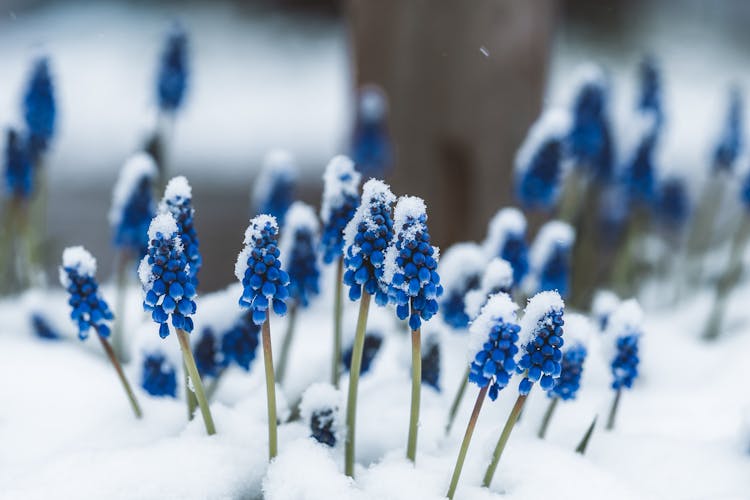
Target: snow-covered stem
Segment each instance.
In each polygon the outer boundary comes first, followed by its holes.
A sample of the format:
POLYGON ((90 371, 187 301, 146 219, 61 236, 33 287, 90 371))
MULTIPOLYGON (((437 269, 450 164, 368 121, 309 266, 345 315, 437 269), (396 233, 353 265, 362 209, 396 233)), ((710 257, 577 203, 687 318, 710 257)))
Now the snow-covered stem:
POLYGON ((142 412, 136 398, 119 362, 109 342, 102 336, 97 334, 96 336, 98 337, 107 356, 112 364, 125 391, 136 418, 142 418, 142 412))
POLYGON ((480 389, 464 435, 452 476, 449 488, 446 495, 449 499, 453 499, 463 466, 464 462, 482 405, 484 401, 490 385, 488 384, 480 389))
POLYGON ((266 382, 267 404, 269 444, 269 461, 276 457, 277 453, 277 417, 273 360, 270 329, 270 314, 262 325, 261 332, 264 361, 265 376, 266 382))
POLYGON ((609 430, 613 430, 614 428, 617 411, 618 410, 622 392, 622 389, 618 389, 615 394, 610 410, 607 422, 606 429, 609 430))
POLYGON ((539 439, 544 439, 550 423, 553 414, 559 401, 559 397, 553 397, 549 399, 549 403, 546 410, 537 435, 539 439))
POLYGON ((352 353, 347 403, 346 420, 345 459, 345 472, 347 476, 354 478, 356 412, 358 385, 362 361, 364 342, 370 303, 372 296, 364 290, 361 298, 357 324, 353 346, 352 353))
POLYGON ((287 331, 282 343, 279 359, 276 371, 276 379, 279 384, 282 383, 285 375, 290 349, 295 331, 298 307, 298 304, 294 303, 289 306, 288 314, 287 331))
POLYGON ((206 430, 208 435, 212 435, 216 433, 215 427, 203 386, 192 352, 188 335, 183 329, 175 328, 189 377, 192 384, 197 401, 200 408, 206 430))
POLYGON ((411 398, 410 415, 407 450, 407 458, 414 463, 416 456, 420 407, 421 385, 422 370, 421 367, 421 329, 419 328, 411 332, 412 342, 412 367, 411 398))
POLYGON ((596 425, 598 419, 598 415, 595 415, 591 423, 583 437, 581 441, 576 448, 575 451, 581 455, 585 454, 587 447, 596 425))
POLYGON ((334 302, 334 322, 333 343, 331 381, 333 386, 338 389, 339 385, 341 361, 342 327, 343 301, 343 257, 338 257, 336 267, 336 280, 334 292, 335 293, 334 302))
POLYGON ((451 429, 455 419, 458 409, 459 408, 468 384, 471 367, 469 364, 464 372, 463 377, 450 408, 449 412, 448 421, 446 425, 446 435, 450 434, 451 429))
POLYGON ((497 444, 493 453, 493 457, 485 473, 483 480, 483 486, 489 487, 491 483, 503 452, 513 428, 519 417, 528 395, 519 395, 509 415, 497 444))

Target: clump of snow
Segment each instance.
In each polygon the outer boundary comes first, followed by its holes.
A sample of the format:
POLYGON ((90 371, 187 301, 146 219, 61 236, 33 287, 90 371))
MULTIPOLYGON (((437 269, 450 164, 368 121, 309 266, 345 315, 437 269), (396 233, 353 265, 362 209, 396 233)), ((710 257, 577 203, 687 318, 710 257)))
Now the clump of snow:
POLYGON ((117 226, 121 223, 124 208, 142 180, 146 178, 153 180, 156 176, 158 172, 156 165, 152 157, 148 154, 144 152, 139 152, 129 158, 121 169, 116 183, 113 190, 112 204, 108 218, 111 226, 117 226))
POLYGON ((609 337, 616 337, 621 335, 642 334, 643 312, 637 300, 635 299, 629 299, 622 302, 610 315, 605 333, 609 337))
POLYGON ((506 207, 498 211, 489 222, 487 235, 483 243, 484 250, 488 258, 498 256, 500 251, 504 246, 509 235, 525 235, 527 224, 526 219, 522 211, 514 207, 506 207))
POLYGON ((290 183, 295 182, 299 175, 299 171, 293 156, 290 152, 282 149, 273 149, 266 154, 263 160, 260 172, 254 183, 252 193, 252 199, 256 212, 259 211, 266 198, 273 189, 273 187, 278 181, 290 183))
POLYGON ((313 235, 318 233, 320 224, 313 208, 309 205, 300 201, 296 201, 290 207, 285 217, 285 223, 284 230, 280 239, 279 244, 280 256, 282 263, 286 263, 290 257, 293 246, 296 238, 296 234, 300 231, 307 231, 313 235))
POLYGON ((470 242, 461 242, 453 245, 446 250, 439 264, 438 270, 444 287, 445 292, 444 296, 450 296, 451 292, 457 289, 463 289, 467 280, 474 276, 479 275, 481 276, 485 267, 487 260, 481 248, 476 243, 470 242))
POLYGON ((70 285, 70 279, 64 268, 71 268, 76 270, 79 275, 89 277, 93 277, 96 272, 96 259, 82 246, 75 246, 64 249, 62 256, 62 266, 59 270, 59 277, 61 285, 66 288, 70 285))
POLYGON ((521 173, 529 167, 534 156, 545 142, 551 140, 564 140, 569 133, 571 125, 571 118, 568 111, 560 108, 552 108, 545 111, 537 121, 532 125, 523 143, 519 149, 515 158, 515 169, 517 173, 521 173))
POLYGON ((235 266, 235 275, 240 282, 243 280, 245 272, 247 268, 247 261, 253 246, 256 239, 260 238, 262 231, 269 225, 274 232, 278 232, 278 223, 274 216, 266 214, 260 214, 250 220, 249 224, 244 234, 243 247, 238 256, 235 266))
POLYGON ((345 248, 353 247, 355 238, 358 232, 358 228, 361 222, 369 223, 368 228, 377 229, 370 217, 370 211, 371 207, 381 204, 391 205, 396 199, 391 191, 389 186, 381 180, 370 178, 363 186, 362 200, 354 215, 345 228, 344 235, 345 248))
POLYGON ((186 177, 182 176, 176 176, 169 181, 165 189, 164 199, 172 201, 192 199, 192 190, 186 177))
POLYGON ((358 196, 358 191, 361 180, 361 174, 354 167, 353 161, 348 157, 344 155, 337 155, 328 164, 323 176, 324 184, 320 214, 321 214, 321 219, 326 225, 329 221, 333 210, 341 206, 344 202, 346 196, 358 196))
POLYGON ((469 318, 475 318, 479 313, 482 307, 493 290, 502 289, 510 290, 513 284, 513 270, 511 265, 504 259, 497 257, 489 262, 482 277, 479 289, 468 291, 464 298, 465 304, 465 311, 469 318))
MULTIPOLYGON (((160 212, 152 220, 149 226, 148 233, 149 240, 157 239, 157 235, 160 234, 167 239, 173 239, 177 242, 179 242, 178 228, 177 223, 173 215, 170 213, 160 212)), ((178 252, 181 251, 181 244, 178 248, 178 252)))
POLYGON ((409 239, 421 228, 417 225, 413 225, 408 228, 405 227, 409 219, 417 220, 421 215, 426 214, 426 206, 423 199, 415 196, 400 196, 394 210, 394 229, 396 233, 400 233, 405 239, 409 239))
POLYGON ((489 333, 493 326, 500 320, 504 323, 517 323, 516 313, 518 306, 511 298, 508 294, 502 292, 490 296, 486 303, 481 309, 480 313, 472 322, 469 327, 468 349, 467 353, 469 361, 475 358, 476 353, 482 350, 483 346, 488 340, 489 333))
POLYGON ((575 239, 575 231, 570 224, 558 220, 554 220, 546 223, 541 227, 534 241, 530 250, 529 262, 530 266, 533 271, 539 271, 546 265, 555 249, 558 247, 568 248, 572 247, 575 239))
POLYGON ((621 301, 617 294, 610 290, 598 290, 595 294, 592 301, 591 312, 598 322, 601 329, 607 324, 609 317, 619 305, 621 301))
POLYGON ((319 416, 321 419, 321 425, 326 425, 329 421, 333 420, 333 425, 331 429, 338 443, 343 435, 343 422, 339 415, 340 409, 342 406, 342 396, 341 392, 328 383, 314 383, 304 392, 300 406, 300 414, 303 422, 309 427, 313 414, 318 411, 332 409, 332 414, 325 416, 319 416))
POLYGON ((546 318, 547 314, 556 311, 560 311, 564 310, 564 302, 558 292, 554 291, 543 291, 538 293, 529 299, 520 323, 521 329, 519 335, 519 346, 527 346, 533 339, 538 328, 546 318))
POLYGON ((577 313, 568 313, 565 318, 564 330, 565 340, 562 349, 564 351, 577 345, 587 346, 592 335, 594 328, 590 319, 585 315, 577 313))

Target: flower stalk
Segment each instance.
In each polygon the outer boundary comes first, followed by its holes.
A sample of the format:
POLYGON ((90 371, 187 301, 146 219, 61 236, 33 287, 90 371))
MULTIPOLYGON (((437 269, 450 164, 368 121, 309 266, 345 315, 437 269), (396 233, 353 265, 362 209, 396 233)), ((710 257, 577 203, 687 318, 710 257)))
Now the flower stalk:
POLYGON ((361 298, 357 324, 353 346, 349 377, 349 383, 347 403, 346 420, 345 460, 345 472, 347 476, 354 477, 355 443, 356 421, 356 411, 359 379, 363 353, 364 341, 371 296, 368 292, 364 291, 361 298))
POLYGON ((493 453, 493 457, 484 475, 483 482, 483 487, 489 487, 491 483, 503 452, 513 428, 516 423, 528 396, 520 394, 518 397, 506 422, 500 437, 493 453))
POLYGON ((343 298, 343 257, 337 259, 334 305, 334 326, 333 345, 331 379, 332 384, 337 390, 339 387, 340 374, 341 366, 342 332, 343 298))
POLYGON ((457 459, 452 476, 448 491, 446 496, 452 500, 456 490, 465 459, 476 424, 482 406, 489 388, 489 384, 480 389, 471 415, 469 420, 457 459))
POLYGON ((270 332, 270 317, 263 323, 261 332, 263 352, 266 383, 268 424, 269 444, 269 461, 277 456, 277 419, 273 359, 270 332))
POLYGON ((422 369, 421 368, 421 329, 412 330, 412 371, 410 416, 407 449, 407 458, 414 463, 416 456, 420 407, 422 369))
POLYGON ((177 328, 176 330, 183 357, 194 393, 201 411, 206 431, 210 435, 214 435, 216 432, 213 420, 205 394, 204 389, 192 352, 188 335, 183 329, 177 328))

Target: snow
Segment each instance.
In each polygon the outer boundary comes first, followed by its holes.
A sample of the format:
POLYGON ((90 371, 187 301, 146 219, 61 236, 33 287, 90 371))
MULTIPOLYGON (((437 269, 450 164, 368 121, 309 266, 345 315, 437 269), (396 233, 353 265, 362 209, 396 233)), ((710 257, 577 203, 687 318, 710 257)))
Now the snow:
POLYGON ((418 224, 414 224, 410 227, 405 227, 408 220, 411 218, 415 220, 419 218, 422 214, 426 214, 426 206, 424 200, 415 196, 400 196, 394 210, 394 231, 402 235, 405 240, 412 239, 414 234, 421 228, 418 224))
MULTIPOLYGON (((521 329, 519 333, 519 346, 526 346, 533 340, 536 330, 547 314, 551 312, 564 310, 564 302, 557 291, 543 291, 538 293, 529 299, 520 322, 521 329)), ((520 350, 519 355, 523 352, 520 350)))
POLYGON ((150 155, 143 152, 139 152, 130 157, 125 163, 120 171, 117 181, 114 187, 112 199, 112 205, 109 214, 109 221, 111 226, 118 226, 122 218, 122 213, 129 200, 143 178, 154 179, 158 173, 156 165, 150 155))
POLYGON ((591 307, 592 316, 598 320, 600 324, 604 323, 605 317, 607 320, 612 313, 620 303, 620 298, 612 290, 598 290, 594 295, 591 307))
POLYGON ((490 330, 500 319, 505 323, 517 323, 516 312, 518 308, 509 295, 501 292, 490 296, 482 308, 478 316, 472 322, 469 327, 469 334, 467 356, 468 361, 474 360, 476 353, 483 349, 483 344, 487 342, 490 330))
POLYGON ((278 223, 274 216, 266 214, 261 214, 251 219, 249 224, 244 234, 243 247, 239 254, 235 264, 235 275, 240 282, 244 279, 244 275, 247 268, 247 260, 253 247, 255 240, 259 238, 264 228, 269 224, 274 232, 278 232, 278 223))
POLYGON ((381 180, 371 178, 363 185, 362 196, 362 200, 354 215, 347 225, 344 230, 344 248, 348 248, 352 247, 355 251, 359 250, 353 244, 358 231, 359 224, 362 222, 368 223, 368 228, 375 228, 370 218, 370 210, 372 206, 379 204, 385 204, 389 205, 393 204, 396 200, 388 185, 381 180))
POLYGON ((562 348, 563 352, 577 345, 581 345, 587 347, 593 334, 594 328, 589 318, 583 314, 577 313, 567 313, 564 318, 564 343, 562 348))
MULTIPOLYGON (((332 428, 336 437, 337 444, 343 441, 345 427, 341 413, 341 409, 346 403, 341 392, 328 383, 314 383, 304 392, 300 406, 300 413, 302 421, 309 428, 311 419, 315 411, 321 410, 332 409, 334 413, 327 418, 334 419, 334 424, 332 428)), ((327 423, 322 421, 322 424, 327 423)))
POLYGON ((475 275, 482 275, 487 260, 480 246, 472 242, 461 242, 453 245, 445 251, 439 263, 438 270, 444 289, 444 296, 449 296, 453 290, 462 289, 465 285, 466 280, 475 275))
POLYGON ((552 220, 543 225, 535 238, 529 253, 529 263, 532 271, 538 272, 546 265, 555 249, 559 247, 566 248, 572 248, 575 238, 575 231, 570 224, 556 220, 552 220))
POLYGON ((62 266, 59 273, 60 282, 64 288, 68 288, 70 281, 68 274, 63 268, 71 268, 76 269, 79 275, 87 277, 91 277, 95 276, 96 270, 96 259, 82 246, 72 246, 65 249, 62 255, 62 266))
POLYGON ((514 207, 506 207, 499 210, 490 221, 488 227, 487 235, 483 243, 484 250, 488 258, 496 257, 505 244, 508 235, 524 235, 526 232, 526 220, 522 211, 514 207))
POLYGON ((629 299, 622 302, 610 315, 605 333, 609 337, 615 337, 628 334, 642 334, 643 312, 637 300, 635 299, 629 299))
POLYGON ((152 220, 149 226, 148 233, 149 240, 153 240, 158 238, 158 234, 160 234, 167 239, 174 239, 178 242, 179 241, 178 228, 177 223, 172 214, 163 212, 157 214, 152 220))
POLYGON ((517 173, 523 172, 530 164, 534 156, 545 142, 551 140, 561 140, 565 138, 569 132, 571 124, 571 118, 569 112, 561 108, 551 108, 544 111, 540 118, 531 127, 515 158, 515 169, 517 173))
POLYGON ((378 87, 374 85, 367 85, 361 89, 359 100, 359 111, 362 118, 367 121, 374 121, 382 119, 387 111, 388 104, 385 96, 382 90, 378 87))
POLYGON ((167 183, 164 194, 164 199, 173 201, 180 200, 187 200, 192 199, 192 189, 186 177, 182 176, 176 176, 167 183))
POLYGON ((332 212, 343 204, 347 196, 358 196, 361 179, 361 174, 354 168, 354 164, 351 159, 344 155, 339 155, 330 160, 323 175, 324 184, 320 214, 324 225, 329 223, 332 212))
POLYGON ((465 311, 468 317, 473 319, 478 315, 487 298, 493 289, 500 288, 510 290, 513 284, 513 270, 511 265, 504 259, 497 257, 490 261, 487 265, 481 280, 480 287, 475 290, 471 290, 467 292, 464 299, 465 303, 465 311))
POLYGON ((299 171, 294 158, 289 151, 281 149, 273 149, 268 152, 264 158, 260 172, 253 185, 251 197, 255 212, 259 212, 260 208, 271 194, 274 187, 278 182, 294 183, 299 176, 299 171))
POLYGON ((572 111, 576 99, 580 92, 587 86, 595 86, 606 90, 607 86, 607 76, 603 68, 599 65, 592 62, 588 62, 580 65, 576 68, 572 76, 570 86, 564 91, 568 93, 567 100, 572 111))
MULTIPOLYGON (((300 201, 296 201, 290 207, 285 217, 285 225, 279 243, 280 256, 282 264, 287 264, 291 256, 292 246, 294 245, 297 233, 301 231, 307 231, 314 235, 318 233, 320 224, 313 208, 309 205, 300 201)), ((244 277, 244 269, 242 272, 244 277)))

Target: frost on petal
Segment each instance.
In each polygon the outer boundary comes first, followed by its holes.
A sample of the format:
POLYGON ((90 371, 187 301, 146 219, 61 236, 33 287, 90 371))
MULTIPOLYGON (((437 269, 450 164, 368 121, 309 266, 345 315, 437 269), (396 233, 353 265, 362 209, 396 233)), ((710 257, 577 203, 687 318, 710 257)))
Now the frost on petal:
POLYGON ((82 246, 74 246, 65 248, 62 255, 62 267, 59 274, 61 285, 67 288, 69 284, 69 277, 65 269, 74 269, 79 276, 92 277, 96 274, 96 259, 82 246))
POLYGON ((552 291, 543 291, 530 298, 525 309, 520 323, 521 329, 519 336, 519 345, 524 346, 528 344, 532 341, 541 322, 545 320, 549 313, 556 312, 564 310, 564 303, 558 292, 552 291))

